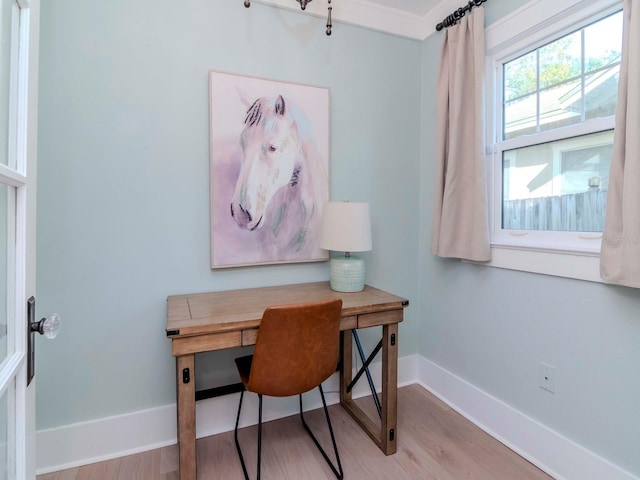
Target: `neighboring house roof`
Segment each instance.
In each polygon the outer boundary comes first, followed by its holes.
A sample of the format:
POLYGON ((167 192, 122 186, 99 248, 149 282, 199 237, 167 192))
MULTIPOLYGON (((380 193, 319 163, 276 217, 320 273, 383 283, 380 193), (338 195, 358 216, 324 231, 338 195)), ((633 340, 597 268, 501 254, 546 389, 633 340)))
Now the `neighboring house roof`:
MULTIPOLYGON (((582 110, 582 87, 579 76, 562 84, 540 90, 520 99, 508 103, 509 114, 514 120, 505 125, 505 131, 511 138, 515 132, 523 131, 527 133, 535 131, 537 120, 537 113, 536 103, 538 99, 536 93, 539 93, 540 111, 540 125, 542 130, 549 130, 554 124, 561 125, 576 123, 570 120, 581 115, 582 110)), ((593 111, 600 105, 615 105, 615 100, 617 96, 617 79, 619 74, 620 62, 619 57, 608 65, 585 76, 584 91, 586 108, 587 112, 593 111)))

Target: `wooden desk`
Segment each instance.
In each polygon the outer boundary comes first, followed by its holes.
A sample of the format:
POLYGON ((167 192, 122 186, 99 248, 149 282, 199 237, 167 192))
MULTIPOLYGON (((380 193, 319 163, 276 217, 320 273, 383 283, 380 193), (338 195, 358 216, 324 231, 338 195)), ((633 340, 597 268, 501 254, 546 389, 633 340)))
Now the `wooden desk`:
POLYGON ((342 298, 343 304, 341 327, 340 402, 386 455, 396 453, 397 425, 397 383, 398 325, 403 319, 403 310, 409 303, 405 299, 369 286, 357 293, 342 293, 332 291, 327 282, 172 296, 168 296, 166 333, 172 342, 172 353, 176 358, 177 404, 177 427, 179 451, 180 480, 196 480, 195 355, 204 352, 254 344, 262 315, 267 306, 313 301, 332 298, 342 298), (382 351, 382 372, 381 421, 378 427, 352 400, 352 393, 346 388, 352 382, 352 329, 383 326, 382 351))

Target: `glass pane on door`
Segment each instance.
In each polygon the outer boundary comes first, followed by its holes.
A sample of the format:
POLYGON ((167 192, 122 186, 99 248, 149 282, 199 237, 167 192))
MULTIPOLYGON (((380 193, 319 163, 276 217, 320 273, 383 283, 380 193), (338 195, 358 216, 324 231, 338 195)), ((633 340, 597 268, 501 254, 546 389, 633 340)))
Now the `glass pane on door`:
POLYGON ((13 271, 12 267, 13 257, 13 230, 8 220, 14 216, 11 210, 15 208, 13 199, 9 196, 15 192, 15 188, 0 183, 0 365, 10 352, 11 346, 9 342, 13 332, 9 331, 8 321, 10 313, 9 300, 13 292, 8 281, 9 272, 13 271))
POLYGON ((10 399, 13 395, 13 382, 11 382, 8 389, 0 397, 0 480, 8 480, 13 477, 14 469, 13 460, 14 456, 11 447, 14 443, 9 441, 13 434, 14 424, 13 420, 15 416, 12 411, 14 403, 10 399))
POLYGON ((17 61, 17 43, 19 7, 12 1, 3 0, 0 6, 0 163, 15 168, 15 155, 11 155, 15 149, 16 99, 17 79, 18 71, 16 67, 17 61))

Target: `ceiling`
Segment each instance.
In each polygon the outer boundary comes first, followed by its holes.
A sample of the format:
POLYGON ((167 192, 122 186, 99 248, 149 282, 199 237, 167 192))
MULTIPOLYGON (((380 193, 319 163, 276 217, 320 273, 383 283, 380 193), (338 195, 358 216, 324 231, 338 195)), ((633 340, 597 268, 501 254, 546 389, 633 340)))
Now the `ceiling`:
POLYGON ((410 14, 422 16, 426 14, 440 3, 440 0, 368 0, 369 2, 404 11, 410 14))
MULTIPOLYGON (((332 10, 332 15, 334 22, 334 34, 338 34, 340 22, 356 25, 405 37, 423 40, 435 32, 435 26, 439 23, 454 10, 467 3, 463 0, 331 0, 332 10)), ((324 0, 315 0, 308 4, 304 13, 326 18, 328 1, 324 0)), ((302 13, 298 2, 294 0, 255 0, 255 2, 275 6, 289 10, 294 10, 302 13)))

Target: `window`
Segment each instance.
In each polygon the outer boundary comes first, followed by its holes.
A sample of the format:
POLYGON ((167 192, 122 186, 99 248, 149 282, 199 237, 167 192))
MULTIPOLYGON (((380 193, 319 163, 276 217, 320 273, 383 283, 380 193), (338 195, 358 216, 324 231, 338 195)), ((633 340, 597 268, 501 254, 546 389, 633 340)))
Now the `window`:
POLYGON ((488 158, 492 165, 490 184, 492 211, 492 248, 505 248, 544 252, 598 255, 603 230, 621 56, 622 32, 621 2, 610 0, 554 2, 544 0, 525 6, 501 24, 487 30, 488 68, 490 72, 488 86, 489 115, 487 132, 488 158), (536 9, 541 21, 534 28, 536 9), (518 29, 518 21, 528 27, 518 29))

